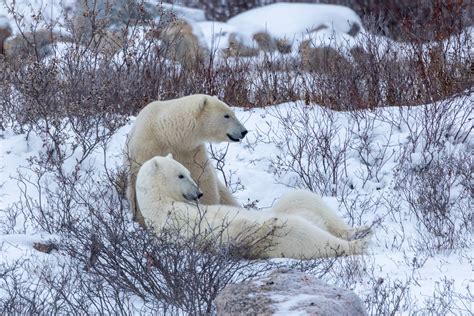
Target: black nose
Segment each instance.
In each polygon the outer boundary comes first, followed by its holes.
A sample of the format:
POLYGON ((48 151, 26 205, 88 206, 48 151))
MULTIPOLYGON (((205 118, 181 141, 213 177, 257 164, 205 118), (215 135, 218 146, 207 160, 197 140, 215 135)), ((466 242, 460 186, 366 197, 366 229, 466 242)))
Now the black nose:
POLYGON ((245 135, 249 132, 246 130, 241 132, 242 138, 246 136, 245 135))
POLYGON ((200 199, 203 195, 203 194, 201 191, 198 195, 198 199, 200 199))

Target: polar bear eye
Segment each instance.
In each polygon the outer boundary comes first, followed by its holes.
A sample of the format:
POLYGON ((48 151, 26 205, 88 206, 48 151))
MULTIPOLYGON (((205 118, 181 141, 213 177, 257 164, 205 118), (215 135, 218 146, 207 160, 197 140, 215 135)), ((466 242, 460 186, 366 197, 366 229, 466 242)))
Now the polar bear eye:
POLYGON ((225 117, 223 118, 229 118, 231 117, 227 114, 223 116, 225 117))
POLYGON ((183 179, 184 177, 184 175, 180 174, 178 177, 178 178, 183 179))

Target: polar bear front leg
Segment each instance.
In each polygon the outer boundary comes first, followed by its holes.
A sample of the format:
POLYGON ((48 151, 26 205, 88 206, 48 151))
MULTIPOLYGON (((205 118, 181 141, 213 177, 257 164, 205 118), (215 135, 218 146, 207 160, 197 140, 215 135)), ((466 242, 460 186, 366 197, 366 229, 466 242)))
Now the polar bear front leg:
POLYGON ((138 172, 139 165, 133 162, 132 162, 128 173, 127 180, 127 186, 126 195, 129 202, 130 210, 132 214, 133 220, 137 222, 142 226, 144 226, 144 219, 141 213, 137 202, 136 191, 136 176, 138 172))
POLYGON ((217 178, 218 193, 219 191, 220 204, 224 205, 235 206, 240 206, 240 205, 237 201, 232 195, 228 188, 218 179, 217 178))
POLYGON ((201 204, 206 205, 220 205, 219 198, 219 192, 218 187, 216 182, 216 178, 212 171, 207 168, 199 172, 199 167, 196 167, 197 170, 195 174, 192 170, 191 175, 193 179, 198 185, 200 189, 203 193, 203 195, 199 200, 201 204))
POLYGON ((220 204, 219 193, 217 181, 218 180, 211 160, 208 158, 205 146, 200 146, 190 154, 186 153, 177 155, 174 158, 188 168, 191 173, 191 177, 198 185, 203 194, 202 198, 200 199, 200 203, 204 205, 216 205, 220 204))

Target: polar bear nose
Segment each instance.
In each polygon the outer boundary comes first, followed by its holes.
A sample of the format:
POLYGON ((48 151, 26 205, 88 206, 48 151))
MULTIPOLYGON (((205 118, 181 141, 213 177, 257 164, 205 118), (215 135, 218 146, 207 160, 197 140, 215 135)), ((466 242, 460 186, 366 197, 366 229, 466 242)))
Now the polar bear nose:
POLYGON ((198 199, 200 199, 203 195, 202 191, 201 193, 200 191, 197 196, 198 199))
POLYGON ((246 137, 245 136, 248 132, 249 131, 245 130, 241 132, 242 138, 246 137))

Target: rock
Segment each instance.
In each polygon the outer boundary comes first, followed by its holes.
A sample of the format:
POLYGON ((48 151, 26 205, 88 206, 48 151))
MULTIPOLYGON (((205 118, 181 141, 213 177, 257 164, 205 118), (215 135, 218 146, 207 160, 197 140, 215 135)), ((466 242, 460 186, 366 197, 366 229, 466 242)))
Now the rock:
POLYGON ((363 25, 361 19, 356 12, 348 7, 338 5, 324 4, 319 3, 315 4, 305 3, 285 3, 279 2, 251 9, 238 14, 229 19, 227 23, 236 27, 240 30, 256 30, 268 32, 275 38, 299 39, 303 35, 323 25, 345 34, 349 34, 353 36, 361 30, 363 25))
POLYGON ((234 316, 243 315, 272 315, 276 313, 281 315, 300 314, 326 316, 357 316, 368 315, 361 299, 351 291, 329 285, 313 276, 301 272, 291 271, 275 271, 267 277, 258 280, 248 281, 237 284, 230 284, 218 295, 215 301, 218 315, 234 316))
POLYGON ((99 52, 106 56, 112 56, 123 48, 127 40, 127 34, 126 30, 122 31, 112 31, 102 30, 95 33, 91 43, 94 48, 99 52))
POLYGON ((359 64, 363 64, 369 62, 373 57, 369 54, 360 46, 354 46, 349 50, 354 61, 359 64))
POLYGON ((292 43, 287 39, 277 39, 276 42, 277 49, 280 53, 285 54, 287 54, 291 52, 292 50, 292 43))
POLYGON ((162 8, 170 11, 173 12, 173 15, 181 19, 184 19, 196 22, 206 21, 205 13, 204 10, 186 7, 174 4, 166 3, 162 2, 164 3, 159 3, 162 8))
POLYGON ((3 44, 3 53, 8 62, 14 64, 22 64, 28 61, 40 60, 53 53, 53 49, 51 45, 58 42, 71 42, 72 40, 69 36, 65 36, 58 32, 45 29, 39 29, 33 32, 23 32, 25 33, 9 37, 3 44))
POLYGON ((166 57, 177 61, 187 69, 191 69, 200 65, 206 65, 210 54, 208 49, 200 39, 203 36, 198 36, 192 25, 186 21, 177 19, 170 24, 160 32, 154 33, 162 42, 162 51, 166 57))
POLYGON ((228 48, 223 50, 224 56, 231 57, 248 57, 257 56, 259 52, 257 48, 250 46, 241 38, 240 34, 235 33, 231 33, 228 39, 229 43, 228 44, 228 48))
POLYGON ((73 20, 74 30, 78 37, 81 43, 88 43, 97 31, 107 30, 116 32, 127 25, 137 21, 148 20, 152 20, 158 17, 162 17, 168 21, 173 19, 171 11, 167 11, 159 10, 159 7, 151 4, 147 2, 141 3, 135 0, 77 0, 75 13, 73 20))
POLYGON ((314 47, 309 39, 301 43, 299 47, 299 51, 302 63, 304 69, 308 70, 312 70, 321 73, 331 73, 335 69, 350 69, 352 66, 350 62, 345 58, 334 48, 327 46, 314 47))
POLYGON ((324 25, 320 25, 316 27, 315 27, 308 31, 308 33, 313 33, 318 32, 325 29, 329 29, 328 28, 327 26, 323 24, 324 25))
POLYGON ((274 39, 269 33, 265 32, 258 32, 253 35, 253 40, 257 43, 259 48, 261 51, 270 52, 277 50, 277 45, 274 39))
POLYGON ((361 28, 361 27, 358 23, 354 22, 355 23, 352 23, 351 27, 347 33, 349 35, 354 37, 360 32, 361 28))
POLYGON ((0 16, 0 54, 3 55, 4 53, 4 43, 6 39, 12 35, 12 30, 10 24, 8 20, 5 16, 0 16))
POLYGON ((59 41, 70 41, 67 37, 63 36, 59 33, 44 29, 41 29, 34 32, 25 32, 9 38, 3 43, 3 52, 7 59, 11 61, 19 60, 18 61, 30 58, 41 60, 43 58, 49 55, 52 51, 50 45, 59 41))
POLYGON ((33 248, 38 251, 41 252, 49 254, 50 253, 54 250, 58 250, 59 249, 57 245, 51 242, 45 243, 40 242, 36 242, 33 244, 33 248))

